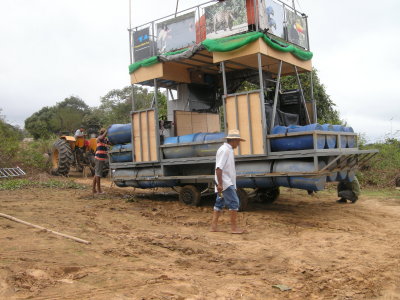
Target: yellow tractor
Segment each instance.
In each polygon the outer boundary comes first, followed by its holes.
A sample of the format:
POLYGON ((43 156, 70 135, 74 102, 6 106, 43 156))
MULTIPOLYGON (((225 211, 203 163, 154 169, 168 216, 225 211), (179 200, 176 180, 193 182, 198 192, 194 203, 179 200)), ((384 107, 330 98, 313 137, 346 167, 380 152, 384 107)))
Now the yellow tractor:
MULTIPOLYGON (((92 176, 94 175, 94 169, 96 145, 96 138, 85 139, 84 137, 78 137, 76 138, 72 136, 62 135, 53 145, 51 156, 51 161, 52 165, 51 174, 61 176, 68 176, 71 167, 75 167, 76 171, 82 172, 86 169, 89 169, 92 176)), ((108 172, 108 160, 105 169, 104 167, 103 177, 107 176, 108 172)))

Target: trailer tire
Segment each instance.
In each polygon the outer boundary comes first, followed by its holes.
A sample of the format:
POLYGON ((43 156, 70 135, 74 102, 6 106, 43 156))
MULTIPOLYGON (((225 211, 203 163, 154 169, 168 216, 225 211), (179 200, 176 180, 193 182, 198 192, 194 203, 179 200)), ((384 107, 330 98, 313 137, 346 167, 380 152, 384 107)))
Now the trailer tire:
POLYGON ((58 139, 53 145, 51 157, 52 166, 51 173, 52 175, 63 176, 67 176, 70 170, 70 167, 74 159, 74 156, 71 148, 68 142, 63 139, 58 139))
POLYGON ((201 193, 199 189, 195 186, 191 185, 187 185, 183 187, 182 187, 179 192, 179 200, 183 203, 187 205, 194 206, 199 206, 201 198, 201 193))
POLYGON ((257 191, 257 195, 259 202, 270 204, 274 202, 279 198, 280 192, 279 187, 273 187, 275 188, 263 189, 258 189, 257 191))
POLYGON ((236 190, 239 200, 239 211, 245 211, 247 207, 249 202, 249 198, 248 194, 244 189, 240 188, 238 188, 237 191, 236 190))

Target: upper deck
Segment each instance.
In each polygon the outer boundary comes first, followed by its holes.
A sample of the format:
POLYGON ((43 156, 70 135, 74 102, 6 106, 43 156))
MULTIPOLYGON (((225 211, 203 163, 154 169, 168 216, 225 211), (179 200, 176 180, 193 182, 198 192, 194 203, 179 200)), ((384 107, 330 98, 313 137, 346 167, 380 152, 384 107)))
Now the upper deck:
POLYGON ((297 67, 298 72, 310 71, 312 67, 311 60, 312 54, 309 50, 309 44, 307 16, 278 0, 226 0, 224 1, 210 1, 165 17, 130 29, 131 49, 131 60, 130 71, 132 84, 153 85, 152 79, 157 78, 159 86, 169 88, 179 83, 189 83, 198 81, 201 76, 202 81, 207 75, 214 76, 220 72, 220 62, 225 62, 225 72, 258 68, 258 53, 262 54, 261 59, 262 70, 276 76, 278 72, 279 61, 282 61, 281 75, 294 74, 293 66, 297 67))

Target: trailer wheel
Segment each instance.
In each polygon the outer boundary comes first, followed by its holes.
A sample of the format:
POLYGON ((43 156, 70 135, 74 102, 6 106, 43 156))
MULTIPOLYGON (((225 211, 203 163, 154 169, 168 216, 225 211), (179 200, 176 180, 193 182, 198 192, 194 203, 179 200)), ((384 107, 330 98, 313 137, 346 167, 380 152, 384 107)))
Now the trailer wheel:
POLYGON ((257 192, 257 197, 259 201, 265 203, 270 204, 276 201, 278 198, 280 194, 280 192, 279 187, 273 187, 275 188, 265 189, 258 189, 257 192))
POLYGON ((197 206, 200 204, 201 196, 201 194, 198 188, 192 185, 187 185, 183 187, 182 187, 179 192, 179 200, 186 205, 197 206))
POLYGON ((249 199, 249 197, 247 193, 244 189, 240 188, 238 188, 237 191, 236 191, 239 198, 240 203, 239 204, 239 211, 245 211, 248 205, 249 199))

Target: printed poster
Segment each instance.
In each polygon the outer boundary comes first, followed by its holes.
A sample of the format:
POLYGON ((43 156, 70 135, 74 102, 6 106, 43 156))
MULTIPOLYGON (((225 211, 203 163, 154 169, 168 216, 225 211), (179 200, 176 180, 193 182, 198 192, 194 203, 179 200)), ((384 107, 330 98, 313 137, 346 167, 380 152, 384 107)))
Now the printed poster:
POLYGON ((206 23, 206 38, 214 39, 232 35, 249 30, 248 29, 248 24, 246 6, 246 0, 231 0, 227 1, 219 2, 213 5, 204 8, 206 23))
POLYGON ((180 49, 187 47, 196 43, 195 16, 194 12, 185 15, 162 22, 157 24, 157 53, 160 54, 180 49))
POLYGON ((307 29, 306 20, 301 16, 290 10, 286 8, 287 31, 288 37, 288 41, 292 43, 300 46, 308 50, 307 29))
POLYGON ((150 57, 151 55, 150 42, 149 27, 136 31, 134 31, 132 37, 133 35, 133 47, 134 61, 136 62, 150 57))
POLYGON ((284 12, 283 5, 271 0, 259 0, 258 4, 260 8, 259 15, 259 25, 260 29, 268 29, 268 33, 270 33, 276 36, 281 38, 285 38, 284 27, 284 12))

